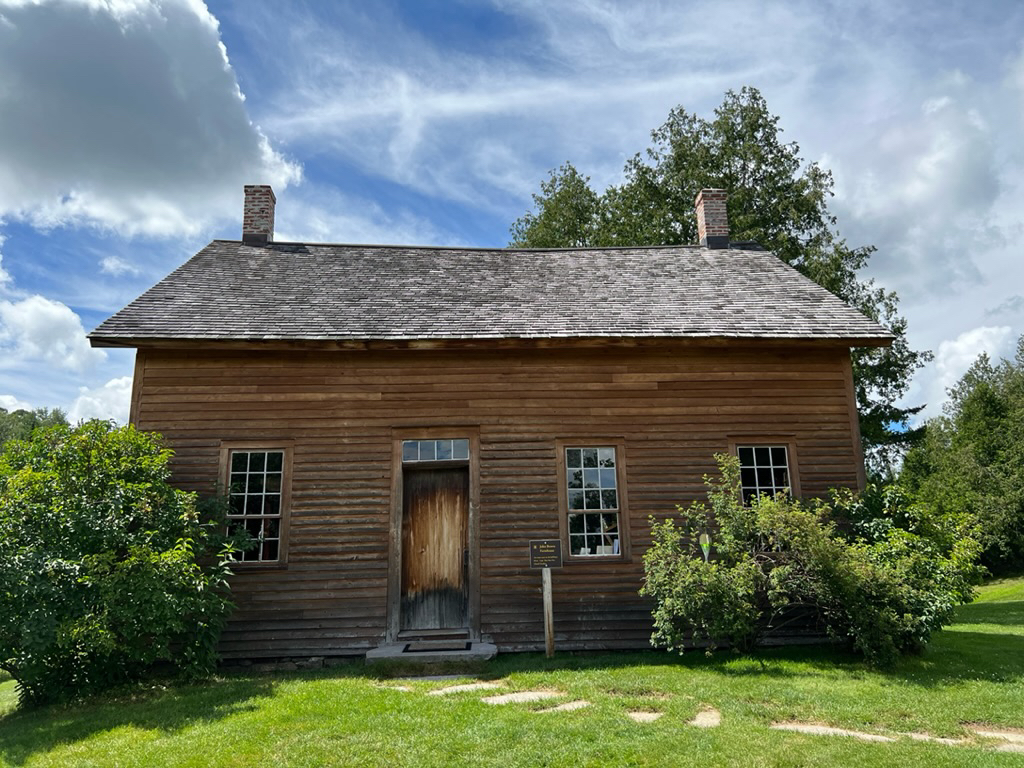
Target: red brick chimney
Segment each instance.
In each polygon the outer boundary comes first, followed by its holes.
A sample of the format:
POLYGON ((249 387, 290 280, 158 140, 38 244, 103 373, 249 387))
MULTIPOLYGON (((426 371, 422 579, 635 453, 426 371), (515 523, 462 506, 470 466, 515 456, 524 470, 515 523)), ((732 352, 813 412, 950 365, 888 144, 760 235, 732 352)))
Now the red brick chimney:
POLYGON ((725 190, 717 189, 703 189, 698 194, 695 201, 698 235, 700 245, 712 249, 721 249, 729 247, 729 228, 726 204, 727 194, 725 190))
POLYGON ((249 245, 265 245, 273 241, 276 197, 270 185, 244 185, 245 196, 243 214, 243 220, 242 243, 249 245))

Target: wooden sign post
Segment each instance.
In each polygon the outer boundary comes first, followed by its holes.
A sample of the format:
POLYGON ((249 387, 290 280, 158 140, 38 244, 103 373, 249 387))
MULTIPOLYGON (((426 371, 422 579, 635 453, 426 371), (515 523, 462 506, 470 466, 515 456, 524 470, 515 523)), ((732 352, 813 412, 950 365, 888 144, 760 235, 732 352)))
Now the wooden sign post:
POLYGON ((546 655, 550 659, 554 654, 554 640, 551 568, 562 568, 562 561, 561 540, 555 540, 533 540, 529 541, 530 553, 530 568, 542 568, 542 588, 546 655))

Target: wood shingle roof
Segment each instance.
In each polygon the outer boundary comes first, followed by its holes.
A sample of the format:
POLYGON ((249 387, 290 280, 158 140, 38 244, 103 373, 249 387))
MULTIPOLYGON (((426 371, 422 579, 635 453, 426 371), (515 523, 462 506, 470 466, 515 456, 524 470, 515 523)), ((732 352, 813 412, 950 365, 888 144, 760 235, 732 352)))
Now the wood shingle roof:
POLYGON ((443 248, 279 243, 255 246, 217 239, 147 292, 100 325, 89 337, 95 346, 138 346, 157 341, 194 340, 250 341, 269 340, 370 341, 502 339, 645 338, 707 338, 836 340, 853 346, 887 344, 893 335, 771 254, 761 250, 691 246, 539 250, 443 248))

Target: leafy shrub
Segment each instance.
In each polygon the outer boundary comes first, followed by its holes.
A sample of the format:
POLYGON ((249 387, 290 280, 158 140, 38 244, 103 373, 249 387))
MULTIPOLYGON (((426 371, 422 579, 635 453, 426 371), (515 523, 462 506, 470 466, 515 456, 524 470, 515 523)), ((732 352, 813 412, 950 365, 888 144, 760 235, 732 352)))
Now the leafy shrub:
MULTIPOLYGON (((724 643, 741 652, 753 648, 768 627, 794 608, 812 609, 827 632, 876 665, 889 663, 901 654, 922 650, 933 632, 951 621, 956 604, 970 600, 977 544, 966 538, 946 548, 924 536, 892 526, 871 538, 839 531, 834 521, 838 500, 803 503, 786 497, 760 498, 748 507, 741 502, 738 461, 733 457, 718 456, 722 477, 707 480, 709 502, 679 509, 681 519, 652 523, 652 545, 644 557, 646 580, 641 592, 654 598, 652 644, 681 651, 688 645, 704 642, 710 651, 724 643), (700 532, 714 532, 714 558, 706 563, 696 546, 700 532)), ((857 498, 849 494, 841 499, 844 511, 854 506, 857 498)))
POLYGON ((22 703, 42 703, 90 693, 139 678, 159 662, 171 662, 187 675, 203 675, 215 665, 217 640, 230 609, 225 579, 231 546, 220 533, 222 527, 201 521, 194 496, 168 486, 170 451, 161 447, 158 437, 94 420, 73 429, 63 425, 36 431, 29 441, 9 441, 0 454, 0 616, 0 667, 17 680, 22 703))

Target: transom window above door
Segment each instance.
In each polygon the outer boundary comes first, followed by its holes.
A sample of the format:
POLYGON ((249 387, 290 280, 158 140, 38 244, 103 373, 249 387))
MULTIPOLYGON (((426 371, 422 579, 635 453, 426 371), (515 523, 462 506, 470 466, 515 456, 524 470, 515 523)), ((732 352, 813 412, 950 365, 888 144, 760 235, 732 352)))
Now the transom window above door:
POLYGON ((464 438, 404 440, 402 444, 402 463, 432 462, 437 461, 464 461, 469 459, 469 439, 464 438))

